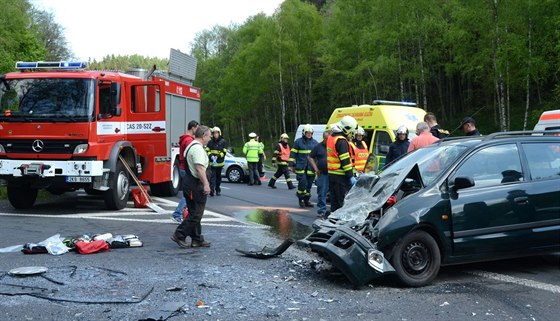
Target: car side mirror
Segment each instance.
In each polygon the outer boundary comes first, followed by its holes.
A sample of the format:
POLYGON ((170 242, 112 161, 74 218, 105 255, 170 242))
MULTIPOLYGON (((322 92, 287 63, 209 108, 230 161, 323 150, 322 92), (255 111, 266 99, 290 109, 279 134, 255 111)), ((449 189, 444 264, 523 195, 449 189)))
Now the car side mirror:
POLYGON ((453 182, 453 185, 451 186, 452 190, 458 190, 468 188, 474 186, 476 186, 472 177, 456 177, 453 182))

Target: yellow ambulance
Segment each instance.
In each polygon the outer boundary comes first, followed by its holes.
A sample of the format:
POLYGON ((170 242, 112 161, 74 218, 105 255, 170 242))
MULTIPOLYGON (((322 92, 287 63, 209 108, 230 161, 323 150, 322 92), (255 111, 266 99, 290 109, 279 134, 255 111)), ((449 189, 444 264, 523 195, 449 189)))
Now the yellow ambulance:
POLYGON ((409 131, 409 139, 414 138, 417 123, 424 121, 424 117, 426 113, 423 109, 416 107, 416 103, 380 100, 375 100, 372 105, 365 105, 336 108, 332 114, 328 121, 328 125, 336 123, 343 117, 347 115, 354 117, 360 126, 364 128, 366 135, 365 140, 370 152, 375 157, 371 161, 376 163, 370 164, 374 170, 382 169, 385 163, 385 158, 389 150, 389 145, 395 141, 397 128, 402 125, 406 126, 409 131))

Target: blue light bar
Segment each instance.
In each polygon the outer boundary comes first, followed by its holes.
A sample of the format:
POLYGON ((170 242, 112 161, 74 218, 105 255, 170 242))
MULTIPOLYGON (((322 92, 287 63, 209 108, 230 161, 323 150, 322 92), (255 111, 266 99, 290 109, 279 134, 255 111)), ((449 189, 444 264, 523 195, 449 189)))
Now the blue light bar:
POLYGON ((56 62, 46 62, 41 61, 37 62, 16 62, 16 69, 22 70, 23 69, 84 69, 88 66, 86 62, 68 62, 64 61, 56 62))
POLYGON ((416 107, 417 105, 416 103, 412 102, 397 101, 379 100, 374 100, 373 103, 373 105, 398 105, 403 106, 416 107))

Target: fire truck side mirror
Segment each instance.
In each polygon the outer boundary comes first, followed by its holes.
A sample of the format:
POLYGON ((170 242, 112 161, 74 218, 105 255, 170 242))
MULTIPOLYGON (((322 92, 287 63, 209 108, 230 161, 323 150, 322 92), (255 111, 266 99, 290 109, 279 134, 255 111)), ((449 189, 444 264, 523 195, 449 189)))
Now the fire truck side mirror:
POLYGON ((111 111, 110 113, 114 116, 120 116, 121 114, 121 109, 118 105, 120 104, 121 100, 121 87, 119 83, 111 83, 110 90, 110 105, 111 111))

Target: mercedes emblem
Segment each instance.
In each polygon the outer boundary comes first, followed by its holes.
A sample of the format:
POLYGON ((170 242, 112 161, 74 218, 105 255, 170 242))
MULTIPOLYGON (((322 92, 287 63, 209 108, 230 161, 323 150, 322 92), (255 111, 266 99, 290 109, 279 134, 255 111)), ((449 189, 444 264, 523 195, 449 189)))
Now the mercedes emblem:
POLYGON ((33 151, 37 152, 38 153, 42 151, 43 151, 44 146, 44 142, 40 140, 36 140, 32 143, 32 147, 33 151))

